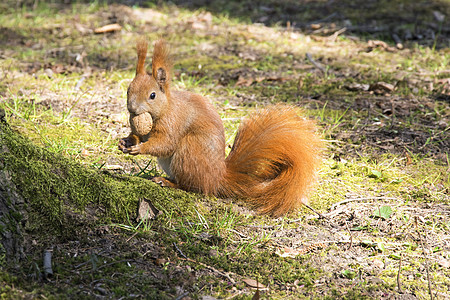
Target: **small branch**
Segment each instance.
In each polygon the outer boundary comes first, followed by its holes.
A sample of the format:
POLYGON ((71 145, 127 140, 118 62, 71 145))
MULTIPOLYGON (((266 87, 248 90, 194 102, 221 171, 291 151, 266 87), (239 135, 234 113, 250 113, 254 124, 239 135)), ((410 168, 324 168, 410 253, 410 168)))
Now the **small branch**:
POLYGON ((175 242, 173 242, 173 244, 175 248, 180 254, 184 259, 188 259, 187 256, 185 256, 183 252, 179 249, 175 242))
POLYGON ((403 256, 401 252, 400 254, 399 269, 398 268, 397 278, 398 292, 402 294, 403 294, 403 292, 401 288, 401 284, 400 277, 402 261, 402 256, 403 256))
POLYGON ((337 206, 351 202, 358 201, 377 200, 398 200, 398 198, 392 197, 361 197, 363 198, 358 198, 346 199, 340 202, 333 204, 330 210, 334 210, 337 206))
POLYGON ((235 281, 228 275, 232 272, 229 272, 225 273, 220 271, 213 267, 189 258, 186 258, 186 260, 200 265, 226 278, 233 284, 235 284, 235 281))
MULTIPOLYGON (((415 224, 416 230, 418 234, 419 240, 422 248, 424 259, 425 257, 425 266, 427 277, 428 285, 428 289, 430 297, 430 300, 433 300, 433 296, 431 286, 431 281, 429 272, 428 257, 427 257, 423 241, 422 240, 420 232, 418 228, 417 215, 415 218, 415 224)), ((425 234, 425 231, 424 232, 425 234)), ((426 239, 426 236, 425 237, 426 239)))
POLYGON ((303 204, 303 205, 315 213, 320 217, 318 218, 322 218, 326 220, 335 228, 339 228, 340 226, 335 224, 331 219, 326 216, 325 216, 314 209, 310 206, 304 203, 303 204))
POLYGON ((346 31, 348 29, 345 27, 335 32, 330 36, 327 39, 333 42, 335 42, 338 36, 346 31))
POLYGON ((346 228, 350 236, 350 242, 349 246, 347 250, 350 250, 352 246, 353 242, 353 237, 349 228, 347 221, 346 222, 346 228))
POLYGON ((302 205, 303 205, 315 213, 320 217, 318 218, 322 218, 325 219, 330 220, 330 219, 314 209, 310 206, 308 204, 302 203, 302 205))
POLYGON ((310 53, 306 53, 306 58, 318 69, 324 74, 326 74, 327 73, 325 68, 317 62, 312 58, 310 53))
POLYGON ((235 282, 229 275, 229 273, 224 273, 218 270, 213 267, 197 261, 187 257, 178 247, 175 242, 173 244, 176 249, 181 256, 186 260, 200 265, 226 278, 232 283, 234 284, 235 282))

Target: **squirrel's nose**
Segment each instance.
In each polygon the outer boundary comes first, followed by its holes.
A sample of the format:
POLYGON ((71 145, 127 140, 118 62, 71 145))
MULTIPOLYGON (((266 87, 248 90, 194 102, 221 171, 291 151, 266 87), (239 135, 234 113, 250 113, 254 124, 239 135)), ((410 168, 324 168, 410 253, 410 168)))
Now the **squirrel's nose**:
POLYGON ((131 114, 138 115, 143 114, 141 113, 147 112, 147 106, 146 108, 145 104, 142 104, 136 101, 128 101, 127 106, 128 110, 131 114))

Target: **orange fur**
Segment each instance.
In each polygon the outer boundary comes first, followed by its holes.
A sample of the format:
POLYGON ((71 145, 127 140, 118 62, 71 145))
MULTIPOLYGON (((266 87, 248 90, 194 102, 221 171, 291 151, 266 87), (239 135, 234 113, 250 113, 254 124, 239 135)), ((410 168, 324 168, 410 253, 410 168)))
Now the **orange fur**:
POLYGON ((163 83, 163 88, 169 91, 169 87, 171 78, 172 60, 169 53, 169 48, 164 40, 160 39, 155 44, 154 51, 152 59, 152 72, 153 78, 158 79, 158 70, 163 69, 165 72, 166 80, 164 84, 163 83))
POLYGON ((145 62, 147 51, 148 45, 146 40, 145 39, 141 39, 137 44, 137 50, 138 60, 136 70, 136 74, 144 74, 146 73, 145 66, 145 62))
POLYGON ((128 108, 132 114, 150 113, 153 120, 153 128, 148 136, 137 139, 132 136, 120 141, 119 147, 123 152, 133 154, 148 154, 158 157, 159 163, 169 176, 169 181, 157 177, 153 180, 163 185, 219 196, 236 196, 245 198, 262 213, 279 216, 290 211, 306 201, 307 193, 316 177, 316 172, 321 162, 320 153, 322 146, 320 138, 316 135, 314 122, 299 117, 295 109, 285 105, 278 105, 259 111, 243 122, 238 132, 230 154, 225 159, 225 139, 223 125, 219 115, 211 104, 202 96, 188 92, 170 90, 171 71, 172 65, 167 46, 164 41, 158 41, 155 45, 152 64, 152 74, 143 73, 146 47, 142 42, 138 42, 138 60, 136 76, 130 85, 128 92, 128 108))
POLYGON ((300 118, 295 110, 287 106, 278 105, 259 111, 243 123, 238 131, 232 150, 226 160, 227 171, 221 191, 225 196, 236 195, 246 198, 263 213, 280 216, 298 206, 307 199, 307 192, 316 177, 316 172, 321 162, 320 155, 322 144, 320 139, 315 133, 315 124, 311 121, 300 118))

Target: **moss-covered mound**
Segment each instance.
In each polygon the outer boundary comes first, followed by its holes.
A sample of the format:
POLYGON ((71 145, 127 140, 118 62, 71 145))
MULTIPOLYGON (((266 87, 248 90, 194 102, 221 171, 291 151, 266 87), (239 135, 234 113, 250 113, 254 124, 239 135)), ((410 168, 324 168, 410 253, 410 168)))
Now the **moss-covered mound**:
POLYGON ((185 201, 186 194, 180 191, 162 189, 149 181, 138 177, 116 175, 103 171, 85 166, 59 154, 52 153, 41 147, 34 145, 30 141, 11 129, 4 120, 0 124, 0 142, 2 146, 0 154, 0 171, 3 178, 8 178, 8 195, 5 188, 0 189, 5 196, 0 199, 8 201, 5 206, 24 202, 22 209, 11 215, 13 219, 24 225, 26 232, 56 234, 61 238, 69 237, 78 232, 81 228, 114 222, 128 222, 136 216, 137 205, 140 199, 145 197, 161 209, 175 207, 180 210, 185 205, 190 205, 192 201, 185 201), (176 200, 167 203, 168 198, 176 200), (20 197, 25 200, 10 199, 20 197))

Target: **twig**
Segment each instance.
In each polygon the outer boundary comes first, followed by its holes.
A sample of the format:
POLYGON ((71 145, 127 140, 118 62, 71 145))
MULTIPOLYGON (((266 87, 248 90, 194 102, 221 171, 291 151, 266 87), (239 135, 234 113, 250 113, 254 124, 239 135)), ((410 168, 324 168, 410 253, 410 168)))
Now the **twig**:
POLYGON ((401 288, 400 276, 402 261, 402 253, 400 253, 400 258, 398 271, 397 276, 397 278, 398 292, 402 294, 403 294, 403 292, 401 288))
POLYGON ((310 53, 306 53, 306 58, 318 69, 324 74, 326 74, 326 69, 312 58, 310 53))
POLYGON ((198 264, 213 271, 214 272, 226 278, 231 282, 234 284, 235 282, 229 275, 229 271, 228 274, 224 273, 218 270, 213 267, 197 261, 193 259, 187 257, 178 247, 174 241, 173 244, 176 249, 185 260, 198 264))
POLYGON ((241 233, 236 230, 232 229, 230 229, 230 231, 236 233, 237 234, 242 238, 247 238, 249 237, 241 233))
POLYGON ((126 240, 126 242, 128 242, 140 232, 138 231, 135 232, 135 233, 126 240))
MULTIPOLYGON (((417 216, 415 216, 415 224, 416 230, 418 234, 419 240, 420 241, 423 252, 423 255, 425 259, 425 265, 427 277, 428 285, 428 289, 430 297, 430 300, 433 300, 433 296, 431 286, 431 281, 429 273, 428 258, 426 254, 426 253, 423 241, 422 240, 421 235, 418 228, 417 216)), ((425 237, 426 239, 426 236, 425 237)))
POLYGON ((337 206, 351 202, 358 201, 377 200, 398 200, 397 198, 393 197, 364 197, 360 198, 357 198, 347 199, 337 203, 333 204, 330 210, 334 210, 337 206))
POLYGON ((178 247, 174 241, 173 244, 175 248, 180 254, 183 258, 188 259, 184 254, 178 247))
POLYGON ((304 203, 303 204, 303 205, 315 213, 320 217, 318 218, 322 218, 328 221, 332 227, 337 228, 339 228, 342 227, 336 224, 329 218, 318 212, 314 209, 308 205, 304 203))
POLYGON ((346 220, 345 225, 346 223, 346 228, 350 236, 350 244, 347 250, 350 250, 352 246, 353 242, 353 238, 350 230, 348 226, 348 222, 346 220))
POLYGON ((189 258, 185 258, 186 260, 200 265, 211 270, 216 273, 226 278, 233 284, 236 282, 228 275, 232 272, 228 272, 226 273, 222 272, 211 266, 207 265, 203 263, 189 258))
POLYGON ((326 39, 328 39, 333 42, 335 42, 338 36, 346 31, 348 29, 345 27, 335 32, 330 36, 326 39))
POLYGON ((330 219, 314 209, 310 206, 307 204, 303 203, 303 205, 315 213, 321 218, 325 219, 330 220, 330 219))

